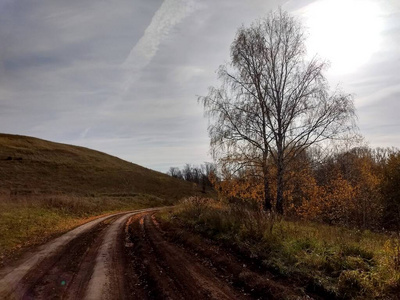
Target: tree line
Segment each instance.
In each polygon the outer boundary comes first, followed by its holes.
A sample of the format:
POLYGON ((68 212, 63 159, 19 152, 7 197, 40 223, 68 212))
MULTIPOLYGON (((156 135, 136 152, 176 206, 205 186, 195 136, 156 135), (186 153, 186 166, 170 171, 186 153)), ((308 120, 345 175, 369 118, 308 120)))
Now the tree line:
MULTIPOLYGON (((395 148, 373 148, 363 145, 342 148, 325 153, 313 147, 305 151, 288 165, 287 170, 283 179, 285 185, 284 196, 286 200, 284 206, 285 217, 321 222, 328 224, 377 230, 400 230, 400 150, 395 148)), ((265 196, 263 170, 254 166, 247 166, 239 170, 233 170, 227 165, 217 165, 209 163, 198 166, 187 164, 182 168, 171 167, 167 173, 171 176, 197 184, 204 191, 214 189, 218 194, 219 200, 237 203, 246 203, 258 206, 262 209, 265 196)), ((270 167, 268 176, 271 195, 277 192, 277 183, 274 179, 277 171, 274 167, 270 167)))
POLYGON ((213 187, 211 180, 213 180, 213 177, 216 176, 216 165, 212 163, 204 163, 203 165, 197 166, 189 164, 185 164, 185 166, 181 169, 178 167, 171 167, 167 172, 167 174, 173 177, 197 184, 201 187, 202 192, 206 192, 207 189, 212 189, 213 187))
MULTIPOLYGON (((364 146, 359 146, 348 150, 338 151, 323 156, 312 149, 306 151, 289 165, 284 177, 285 188, 284 192, 285 202, 284 207, 285 217, 321 222, 329 224, 378 230, 385 229, 400 230, 400 150, 393 148, 371 148, 364 146)), ((262 170, 252 167, 247 167, 238 172, 233 172, 228 168, 221 168, 221 176, 213 182, 220 198, 230 202, 240 202, 255 203, 260 206, 264 199, 264 186, 262 170)), ((276 193, 277 183, 274 179, 277 170, 271 166, 268 176, 271 193, 276 193)))

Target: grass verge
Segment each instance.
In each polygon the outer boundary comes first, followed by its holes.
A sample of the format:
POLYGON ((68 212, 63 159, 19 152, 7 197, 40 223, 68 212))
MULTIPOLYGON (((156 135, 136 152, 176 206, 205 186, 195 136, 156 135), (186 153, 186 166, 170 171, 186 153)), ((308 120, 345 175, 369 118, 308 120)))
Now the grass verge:
POLYGON ((259 262, 263 267, 281 278, 285 278, 296 283, 310 293, 319 295, 324 298, 355 299, 396 299, 400 293, 400 266, 399 262, 400 252, 399 238, 388 234, 380 234, 367 231, 355 230, 313 223, 286 221, 269 216, 264 213, 242 205, 225 205, 209 199, 202 199, 193 197, 187 199, 171 214, 164 213, 163 219, 176 225, 194 231, 214 240, 241 254, 259 262))

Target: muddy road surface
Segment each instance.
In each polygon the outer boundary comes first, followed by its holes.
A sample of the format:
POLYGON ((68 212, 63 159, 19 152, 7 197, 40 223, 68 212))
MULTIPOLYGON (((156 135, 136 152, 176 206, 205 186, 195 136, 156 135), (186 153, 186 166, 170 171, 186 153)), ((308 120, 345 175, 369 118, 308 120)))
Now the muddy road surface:
POLYGON ((14 264, 0 270, 0 299, 192 299, 258 299, 289 298, 298 299, 303 298, 300 293, 272 281, 263 275, 251 270, 232 255, 216 247, 198 240, 182 242, 182 235, 176 239, 176 232, 162 227, 155 217, 155 212, 160 209, 146 209, 102 217, 81 226, 38 248, 36 252, 30 253, 14 264))

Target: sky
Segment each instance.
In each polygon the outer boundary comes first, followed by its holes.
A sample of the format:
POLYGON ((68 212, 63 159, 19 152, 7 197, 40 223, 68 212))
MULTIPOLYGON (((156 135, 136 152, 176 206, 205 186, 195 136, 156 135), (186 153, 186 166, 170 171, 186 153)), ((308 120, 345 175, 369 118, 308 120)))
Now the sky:
POLYGON ((229 61, 229 49, 238 27, 250 25, 253 21, 280 7, 300 19, 307 31, 309 56, 316 54, 330 61, 331 68, 325 73, 332 88, 340 87, 344 92, 353 94, 357 112, 359 130, 371 147, 400 146, 400 1, 396 0, 218 0, 68 0, 0 0, 0 132, 32 136, 52 141, 83 146, 101 151, 164 173, 172 166, 182 167, 186 163, 198 165, 212 160, 209 154, 208 121, 203 115, 203 108, 197 101, 198 96, 206 96, 209 86, 218 86, 216 71, 220 65, 229 61))

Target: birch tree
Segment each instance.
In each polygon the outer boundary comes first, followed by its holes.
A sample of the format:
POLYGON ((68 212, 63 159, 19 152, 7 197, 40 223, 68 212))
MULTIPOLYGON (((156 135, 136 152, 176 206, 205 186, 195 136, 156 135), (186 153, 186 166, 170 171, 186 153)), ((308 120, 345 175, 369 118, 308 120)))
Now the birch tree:
POLYGON ((286 12, 280 10, 269 14, 266 18, 258 20, 248 27, 240 27, 231 46, 230 62, 220 67, 218 73, 222 85, 218 87, 210 87, 208 95, 199 98, 210 121, 209 130, 212 152, 217 161, 231 163, 237 171, 244 166, 258 166, 264 183, 265 210, 271 210, 274 199, 277 213, 283 213, 284 205, 285 172, 291 160, 295 159, 308 147, 326 140, 339 138, 350 130, 355 128, 355 112, 352 96, 337 90, 331 93, 323 72, 327 67, 327 63, 317 57, 307 59, 305 43, 305 32, 300 22, 286 12), (277 168, 276 176, 277 192, 274 198, 270 195, 268 162, 272 160, 277 168))

